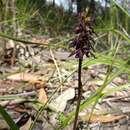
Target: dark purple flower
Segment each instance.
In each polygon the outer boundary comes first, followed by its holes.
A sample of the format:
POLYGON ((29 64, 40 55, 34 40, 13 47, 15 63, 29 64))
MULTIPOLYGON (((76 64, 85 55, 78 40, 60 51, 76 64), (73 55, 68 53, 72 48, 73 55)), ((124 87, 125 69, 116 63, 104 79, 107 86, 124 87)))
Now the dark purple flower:
POLYGON ((75 55, 76 58, 83 59, 83 56, 86 55, 86 57, 90 57, 88 56, 93 55, 94 48, 93 47, 93 46, 95 42, 93 36, 95 33, 93 29, 92 22, 93 24, 93 20, 89 17, 87 17, 87 16, 84 12, 80 14, 80 19, 79 23, 75 28, 74 32, 76 33, 74 34, 77 34, 75 38, 71 40, 70 45, 70 47, 73 47, 74 49, 70 55, 70 56, 75 55))

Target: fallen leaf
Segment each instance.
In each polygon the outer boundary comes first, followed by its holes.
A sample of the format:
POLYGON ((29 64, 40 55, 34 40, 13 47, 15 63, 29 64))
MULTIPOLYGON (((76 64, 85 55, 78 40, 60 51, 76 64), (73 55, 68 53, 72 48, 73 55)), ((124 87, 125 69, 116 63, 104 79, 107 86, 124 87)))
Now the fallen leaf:
POLYGON ((35 85, 33 84, 38 84, 42 85, 42 88, 44 86, 47 80, 45 79, 43 79, 43 77, 29 73, 25 73, 23 72, 21 73, 14 74, 12 75, 7 77, 8 80, 17 81, 21 81, 30 82, 28 83, 35 85))
POLYGON ((31 41, 37 43, 35 44, 39 43, 44 44, 49 44, 53 39, 52 38, 48 38, 44 37, 40 38, 33 37, 31 41))
POLYGON ((15 44, 13 40, 8 40, 6 43, 6 49, 10 49, 15 47, 15 44))
POLYGON ((92 113, 91 118, 90 117, 90 114, 86 113, 88 114, 82 115, 80 116, 83 121, 89 121, 89 117, 90 119, 90 123, 91 122, 94 122, 107 123, 118 121, 123 118, 127 118, 126 117, 125 115, 113 116, 115 115, 101 115, 93 114, 92 113))
POLYGON ((8 125, 5 120, 2 120, 1 118, 0 123, 0 130, 9 130, 10 129, 8 125))
POLYGON ((41 88, 39 91, 38 96, 38 101, 43 104, 45 104, 48 100, 46 93, 44 89, 45 88, 41 88))
POLYGON ((31 126, 32 120, 30 117, 29 120, 19 129, 22 130, 29 130, 30 126, 31 126))
POLYGON ((75 95, 75 91, 74 88, 70 88, 65 91, 53 101, 47 106, 49 107, 55 111, 57 112, 61 111, 59 112, 63 112, 66 106, 68 100, 72 99, 72 97, 73 99, 75 95))
POLYGON ((39 76, 33 74, 27 73, 22 72, 22 73, 13 74, 13 75, 7 77, 7 79, 15 81, 27 81, 25 82, 35 81, 39 80, 39 76))

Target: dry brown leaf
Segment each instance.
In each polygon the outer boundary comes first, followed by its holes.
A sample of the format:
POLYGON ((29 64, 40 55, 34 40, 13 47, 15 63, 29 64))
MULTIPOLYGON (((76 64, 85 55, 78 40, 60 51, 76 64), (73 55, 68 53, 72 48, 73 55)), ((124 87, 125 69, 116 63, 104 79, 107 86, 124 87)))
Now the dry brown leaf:
MULTIPOLYGON (((126 117, 125 115, 116 116, 112 115, 100 115, 92 114, 91 117, 90 122, 94 122, 107 123, 114 122, 119 120, 123 118, 127 118, 126 117)), ((82 120, 87 121, 89 120, 90 116, 90 114, 88 114, 80 116, 82 120)))
POLYGON ((29 130, 30 126, 31 126, 32 120, 30 117, 29 120, 19 129, 22 130, 29 130))
POLYGON ((49 44, 52 40, 52 38, 41 38, 39 39, 34 37, 34 39, 33 37, 31 41, 36 43, 40 43, 43 44, 41 43, 45 44, 49 44))
POLYGON ((17 81, 25 81, 30 82, 31 81, 35 81, 39 80, 39 76, 33 74, 27 73, 22 72, 22 73, 13 74, 13 75, 7 77, 7 79, 17 81))
POLYGON ((9 130, 10 129, 8 125, 5 120, 2 120, 1 118, 0 123, 0 130, 9 130))
POLYGON ((23 81, 28 82, 32 84, 36 84, 35 83, 42 85, 43 87, 46 82, 46 79, 44 79, 41 77, 40 76, 29 73, 25 73, 23 72, 21 73, 14 74, 12 75, 7 77, 7 79, 14 81, 23 81))
POLYGON ((38 101, 43 104, 45 104, 46 103, 48 99, 45 91, 44 88, 42 88, 39 90, 38 97, 38 101))

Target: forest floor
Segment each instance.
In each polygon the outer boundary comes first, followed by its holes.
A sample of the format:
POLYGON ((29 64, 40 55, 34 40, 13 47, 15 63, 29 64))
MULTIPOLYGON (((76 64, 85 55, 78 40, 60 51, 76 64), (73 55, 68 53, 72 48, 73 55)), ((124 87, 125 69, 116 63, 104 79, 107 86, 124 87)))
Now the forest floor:
MULTIPOLYGON (((44 104, 48 103, 43 112, 38 118, 37 122, 35 126, 34 130, 54 130, 59 125, 59 121, 60 113, 64 113, 66 115, 70 112, 75 110, 76 106, 77 78, 77 61, 72 57, 68 57, 70 53, 61 49, 53 50, 43 49, 38 51, 41 53, 26 59, 18 59, 14 65, 10 65, 6 62, 1 61, 0 72, 0 105, 4 107, 14 120, 20 128, 20 130, 28 130, 31 124, 34 120, 36 116, 37 110, 44 104)), ((89 126, 91 130, 97 130, 102 127, 102 130, 108 130, 111 126, 111 130, 116 130, 114 129, 123 130, 127 130, 130 123, 130 88, 128 87, 120 91, 110 94, 101 100, 96 105, 92 114, 92 106, 88 107, 82 111, 79 115, 79 120, 78 129, 83 130, 87 129, 87 123, 89 120, 89 126), (92 115, 90 120, 88 115, 92 115)), ((82 71, 82 75, 83 89, 84 89, 82 102, 84 101, 101 86, 105 78, 107 69, 107 65, 94 65, 90 67, 84 67, 82 71)), ((127 74, 124 74, 119 77, 117 77, 105 88, 104 92, 106 92, 113 88, 129 83, 127 74)), ((0 116, 0 130, 9 129, 9 128, 5 121, 0 116)), ((72 125, 71 125, 64 129, 67 130, 72 130, 72 125)))

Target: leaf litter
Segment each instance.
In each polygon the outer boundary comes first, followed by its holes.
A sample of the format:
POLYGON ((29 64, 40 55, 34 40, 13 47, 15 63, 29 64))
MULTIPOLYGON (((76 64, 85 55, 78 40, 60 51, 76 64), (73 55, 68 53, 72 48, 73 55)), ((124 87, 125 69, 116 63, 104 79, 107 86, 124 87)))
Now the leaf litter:
MULTIPOLYGON (((47 103, 52 94, 54 93, 51 102, 47 105, 42 114, 37 121, 37 126, 36 130, 42 130, 44 124, 44 130, 50 129, 54 129, 54 127, 58 127, 59 123, 58 117, 61 112, 65 114, 73 111, 76 105, 76 95, 77 73, 73 73, 72 77, 71 75, 67 81, 62 84, 63 88, 55 93, 55 90, 60 86, 61 82, 58 74, 55 66, 54 62, 50 62, 51 57, 48 56, 44 62, 45 64, 43 65, 39 63, 36 70, 31 67, 25 72, 18 72, 14 74, 7 76, 0 80, 0 104, 6 108, 13 119, 18 123, 18 118, 20 123, 20 130, 29 128, 35 117, 36 113, 39 108, 38 106, 41 106, 47 103), (23 117, 24 114, 29 116, 23 117), (22 120, 26 120, 23 122, 22 120)), ((111 94, 104 99, 100 101, 98 105, 96 106, 92 115, 89 121, 88 115, 90 115, 92 107, 87 108, 82 112, 80 114, 79 125, 85 122, 90 122, 90 126, 93 127, 94 123, 108 123, 118 121, 123 118, 127 117, 126 120, 128 120, 130 113, 130 103, 129 105, 130 97, 130 91, 129 86, 111 94), (124 107, 118 107, 122 105, 124 107)), ((86 68, 83 69, 83 75, 82 80, 83 78, 84 86, 83 101, 99 88, 103 82, 105 76, 106 70, 106 66, 102 65, 95 65, 86 70, 86 68)), ((56 58, 56 61, 58 65, 60 74, 62 75, 62 79, 67 78, 70 74, 70 70, 72 71, 76 68, 75 64, 71 64, 69 69, 67 64, 74 58, 66 60, 66 55, 70 54, 67 51, 63 52, 61 57, 61 52, 57 52, 53 54, 56 58)), ((116 78, 108 85, 104 91, 104 93, 108 91, 114 91, 114 89, 129 82, 126 74, 125 76, 121 76, 116 78)), ((10 68, 6 67, 6 71, 4 73, 10 72, 10 68)), ((2 128, 2 120, 1 118, 0 125, 2 128)), ((49 51, 44 50, 49 54, 49 51)), ((1 66, 1 68, 2 69, 5 67, 1 66)))

